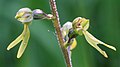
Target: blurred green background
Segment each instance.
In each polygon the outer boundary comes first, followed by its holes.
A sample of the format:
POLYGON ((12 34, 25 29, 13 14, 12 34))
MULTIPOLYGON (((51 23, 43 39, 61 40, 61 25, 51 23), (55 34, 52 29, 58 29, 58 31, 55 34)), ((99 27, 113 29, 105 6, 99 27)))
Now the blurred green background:
MULTIPOLYGON (((16 56, 18 49, 20 44, 19 44, 15 47, 9 51, 6 50, 7 46, 18 36, 22 33, 23 27, 23 25, 18 21, 14 18, 14 17, 16 13, 19 9, 24 7, 28 7, 32 9, 41 9, 47 13, 51 13, 50 12, 49 0, 0 0, 0 67, 65 67, 65 65, 63 57, 60 49, 58 45, 56 37, 54 34, 54 28, 52 22, 47 20, 34 20, 33 22, 30 26, 31 36, 29 41, 28 46, 23 55, 20 59, 17 59, 16 56), (47 31, 50 30, 50 32, 47 31)), ((107 43, 116 47, 117 51, 116 52, 101 45, 99 46, 102 48, 106 51, 109 56, 108 60, 102 56, 99 52, 88 44, 85 39, 84 36, 78 36, 77 39, 78 43, 77 47, 73 50, 72 57, 73 67, 120 67, 120 18, 120 0, 56 0, 57 2, 58 11, 60 16, 61 25, 68 21, 73 21, 73 19, 79 16, 84 17, 90 19, 90 25, 89 32, 91 33, 97 38, 107 43)))

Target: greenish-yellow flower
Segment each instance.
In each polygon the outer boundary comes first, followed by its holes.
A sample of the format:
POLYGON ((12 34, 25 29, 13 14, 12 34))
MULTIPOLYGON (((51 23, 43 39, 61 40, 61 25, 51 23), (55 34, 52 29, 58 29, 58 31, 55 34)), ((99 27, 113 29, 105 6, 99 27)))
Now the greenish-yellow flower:
POLYGON ((11 43, 10 44, 7 48, 7 50, 9 50, 15 46, 20 42, 22 41, 21 45, 20 46, 18 51, 17 58, 20 58, 24 52, 26 47, 27 47, 28 41, 30 37, 30 33, 28 25, 29 25, 29 24, 33 19, 32 15, 32 11, 28 8, 24 8, 20 9, 17 13, 15 17, 18 21, 22 22, 24 26, 24 29, 21 35, 20 35, 11 43))
POLYGON ((80 34, 84 34, 85 37, 88 43, 100 52, 104 57, 108 58, 107 54, 106 53, 106 52, 99 48, 98 44, 101 44, 116 51, 116 48, 105 43, 97 39, 91 34, 86 30, 89 28, 89 20, 84 18, 78 17, 74 19, 76 20, 73 21, 73 28, 77 34, 82 35, 80 34))

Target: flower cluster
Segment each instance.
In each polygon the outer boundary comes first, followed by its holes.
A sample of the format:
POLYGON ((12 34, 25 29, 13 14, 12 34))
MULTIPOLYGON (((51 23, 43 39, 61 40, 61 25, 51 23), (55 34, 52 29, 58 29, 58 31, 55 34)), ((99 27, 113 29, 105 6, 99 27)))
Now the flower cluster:
MULTIPOLYGON (((106 52, 99 48, 98 44, 101 44, 116 51, 116 48, 112 46, 108 45, 105 43, 97 39, 91 34, 87 31, 89 27, 89 20, 84 18, 78 17, 74 19, 73 22, 66 22, 61 29, 62 30, 62 34, 64 38, 65 42, 65 48, 67 48, 67 50, 71 53, 70 49, 71 50, 75 48, 77 44, 76 38, 78 35, 82 36, 80 35, 84 35, 88 43, 100 52, 103 56, 107 58, 108 57, 106 53, 106 52)), ((29 24, 33 21, 31 20, 46 19, 54 19, 53 15, 51 14, 47 14, 41 10, 40 9, 36 9, 32 11, 31 9, 27 8, 21 8, 17 13, 15 17, 18 21, 22 22, 23 26, 24 24, 24 29, 21 35, 20 35, 11 43, 10 44, 7 48, 7 50, 9 50, 15 46, 20 42, 22 41, 22 42, 18 51, 17 58, 20 58, 24 52, 26 47, 27 47, 28 42, 30 37, 29 24)))

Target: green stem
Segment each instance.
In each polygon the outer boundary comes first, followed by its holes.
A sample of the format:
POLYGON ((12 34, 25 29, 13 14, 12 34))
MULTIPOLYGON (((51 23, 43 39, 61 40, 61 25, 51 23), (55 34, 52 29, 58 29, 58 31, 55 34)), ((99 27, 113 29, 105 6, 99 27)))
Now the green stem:
POLYGON ((56 18, 54 19, 53 20, 54 26, 56 31, 56 35, 59 43, 64 56, 64 57, 66 64, 67 67, 72 67, 72 64, 67 50, 64 46, 64 40, 62 35, 61 28, 60 24, 59 17, 57 9, 55 0, 49 0, 50 2, 50 4, 53 16, 56 18))

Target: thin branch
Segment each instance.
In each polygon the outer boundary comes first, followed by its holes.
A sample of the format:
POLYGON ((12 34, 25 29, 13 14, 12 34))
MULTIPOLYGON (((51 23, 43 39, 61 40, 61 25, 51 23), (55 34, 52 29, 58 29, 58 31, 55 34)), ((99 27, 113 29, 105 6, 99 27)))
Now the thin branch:
POLYGON ((50 5, 51 7, 52 13, 55 18, 53 21, 56 32, 56 35, 60 46, 64 56, 64 58, 66 62, 67 67, 72 67, 72 64, 67 50, 64 46, 64 40, 62 35, 61 28, 60 24, 59 17, 57 9, 55 0, 48 0, 50 1, 50 5))

